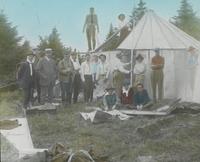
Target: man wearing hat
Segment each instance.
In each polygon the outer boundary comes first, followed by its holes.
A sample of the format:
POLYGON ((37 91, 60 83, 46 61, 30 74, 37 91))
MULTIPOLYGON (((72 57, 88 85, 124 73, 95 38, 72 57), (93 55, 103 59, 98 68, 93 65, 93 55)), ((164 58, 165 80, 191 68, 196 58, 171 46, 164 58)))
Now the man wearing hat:
POLYGON ((70 53, 67 52, 64 54, 64 58, 60 61, 58 65, 59 77, 61 89, 61 92, 62 102, 64 105, 71 104, 72 82, 74 73, 74 69, 73 64, 70 58, 70 53))
POLYGON ((163 70, 165 62, 164 57, 160 56, 160 50, 161 49, 157 48, 153 51, 155 51, 155 56, 152 58, 151 63, 152 74, 151 75, 151 80, 153 95, 153 101, 156 102, 157 100, 156 96, 157 92, 158 89, 158 100, 162 100, 163 98, 163 81, 164 77, 163 70))
POLYGON ((17 81, 21 89, 22 87, 24 94, 24 101, 23 105, 25 109, 30 108, 32 103, 31 104, 33 97, 33 92, 35 76, 35 69, 34 71, 33 65, 35 58, 35 54, 34 56, 33 51, 29 51, 27 56, 26 61, 21 63, 19 68, 17 81))
POLYGON ((58 71, 57 68, 56 63, 52 58, 52 49, 48 48, 46 49, 45 50, 45 56, 39 60, 38 64, 37 65, 37 69, 39 76, 39 82, 41 90, 41 104, 44 104, 47 100, 47 102, 52 103, 53 95, 53 90, 57 76, 58 71))
POLYGON ((94 12, 94 8, 92 6, 90 9, 90 14, 87 15, 85 21, 85 23, 83 28, 83 32, 84 32, 86 28, 86 32, 88 44, 88 50, 90 51, 95 49, 96 45, 96 29, 98 33, 99 32, 99 28, 97 16, 94 12))
POLYGON ((115 92, 115 90, 111 85, 108 85, 107 89, 106 87, 106 94, 105 94, 103 99, 103 103, 105 107, 106 112, 108 110, 115 109, 117 104, 117 96, 115 92))
POLYGON ((136 85, 140 83, 143 84, 144 84, 144 80, 146 68, 146 65, 143 61, 144 59, 142 55, 141 54, 138 54, 137 58, 136 56, 136 64, 135 64, 133 72, 135 77, 134 86, 134 87, 138 86, 136 85))

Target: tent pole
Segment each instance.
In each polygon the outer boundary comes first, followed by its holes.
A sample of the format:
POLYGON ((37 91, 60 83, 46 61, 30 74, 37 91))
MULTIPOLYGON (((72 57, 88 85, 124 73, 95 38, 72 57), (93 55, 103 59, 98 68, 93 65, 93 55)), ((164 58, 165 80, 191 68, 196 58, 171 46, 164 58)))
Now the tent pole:
POLYGON ((130 82, 133 87, 133 49, 131 49, 131 78, 130 82))

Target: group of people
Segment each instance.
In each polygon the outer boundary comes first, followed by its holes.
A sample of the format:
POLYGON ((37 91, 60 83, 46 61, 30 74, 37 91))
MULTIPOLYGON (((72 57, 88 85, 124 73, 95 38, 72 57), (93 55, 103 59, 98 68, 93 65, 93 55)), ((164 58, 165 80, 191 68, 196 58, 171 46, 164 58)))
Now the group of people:
MULTIPOLYGON (((46 103, 52 103, 55 96, 55 84, 59 82, 61 99, 64 106, 66 106, 72 103, 77 103, 81 91, 83 90, 84 98, 84 102, 87 103, 92 102, 94 97, 97 98, 103 99, 104 107, 106 110, 117 107, 115 105, 128 105, 134 107, 141 108, 147 104, 150 100, 147 90, 144 89, 144 84, 146 67, 143 56, 140 53, 136 58, 136 62, 133 69, 134 83, 130 83, 130 78, 123 77, 132 72, 131 70, 126 70, 118 66, 111 71, 111 67, 106 60, 106 55, 102 54, 98 55, 94 54, 86 54, 84 60, 81 62, 76 52, 68 52, 64 53, 63 59, 57 62, 53 58, 53 53, 52 49, 48 48, 44 50, 44 55, 37 59, 37 54, 34 50, 29 53, 25 61, 20 64, 17 80, 19 85, 24 90, 24 108, 26 109, 32 105, 33 103, 34 94, 37 94, 38 103, 42 105, 46 103), (38 93, 34 93, 35 90, 38 93)), ((151 78, 153 94, 153 101, 156 101, 156 93, 158 90, 158 99, 162 101, 163 95, 163 76, 164 58, 159 53, 159 49, 155 49, 156 54, 152 59, 151 67, 152 69, 152 73, 151 78)))
POLYGON ((133 74, 134 80, 132 85, 130 81, 125 79, 122 86, 121 90, 119 94, 115 92, 116 90, 117 89, 113 87, 107 88, 107 93, 104 98, 104 104, 106 108, 107 109, 111 108, 115 108, 118 105, 122 106, 124 105, 130 107, 134 107, 140 110, 141 109, 149 106, 153 103, 157 103, 155 102, 160 101, 163 99, 163 78, 164 80, 163 70, 165 62, 163 57, 160 55, 160 51, 157 47, 154 51, 155 51, 155 56, 152 58, 151 63, 151 81, 153 96, 153 102, 151 102, 149 95, 147 91, 144 87, 145 75, 146 69, 146 65, 144 61, 144 57, 140 54, 137 55, 135 65, 133 69, 133 74))

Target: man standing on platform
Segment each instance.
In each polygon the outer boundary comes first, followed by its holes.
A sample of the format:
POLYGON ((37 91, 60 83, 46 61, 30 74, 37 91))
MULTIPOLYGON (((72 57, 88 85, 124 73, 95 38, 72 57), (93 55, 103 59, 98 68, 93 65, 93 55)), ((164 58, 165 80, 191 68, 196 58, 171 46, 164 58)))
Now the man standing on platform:
POLYGON ((95 49, 96 45, 96 29, 98 33, 99 32, 99 28, 97 15, 94 12, 94 8, 90 8, 90 14, 87 15, 85 21, 85 23, 83 28, 83 32, 84 32, 86 28, 86 33, 88 44, 88 50, 90 51, 95 49))
POLYGON ((158 99, 159 101, 163 99, 163 83, 164 77, 163 70, 165 62, 164 57, 160 56, 160 50, 161 49, 157 48, 156 47, 155 52, 156 55, 152 58, 151 65, 152 70, 151 79, 153 94, 153 101, 155 102, 157 101, 156 97, 157 89, 158 87, 158 99))

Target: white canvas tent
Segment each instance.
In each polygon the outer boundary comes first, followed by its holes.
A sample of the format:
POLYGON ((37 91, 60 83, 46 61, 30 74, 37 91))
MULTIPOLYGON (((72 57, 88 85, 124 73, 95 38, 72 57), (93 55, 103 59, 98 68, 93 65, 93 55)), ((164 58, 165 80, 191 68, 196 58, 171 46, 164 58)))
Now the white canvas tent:
POLYGON ((187 79, 189 76, 186 76, 187 72, 186 73, 187 66, 186 62, 188 57, 187 52, 188 47, 192 46, 196 48, 196 49, 200 49, 200 42, 196 40, 192 37, 181 30, 169 22, 156 15, 152 10, 147 11, 143 17, 129 35, 119 46, 118 49, 125 49, 134 50, 138 53, 143 54, 147 65, 147 71, 145 77, 146 82, 145 85, 151 95, 151 86, 150 75, 151 71, 150 64, 151 59, 154 55, 154 48, 161 48, 161 53, 165 58, 165 62, 164 75, 165 73, 164 82, 164 96, 168 98, 177 97, 181 97, 182 100, 200 102, 200 93, 199 91, 200 87, 199 83, 200 71, 200 65, 196 66, 191 78, 191 73, 190 78, 194 81, 193 85, 195 85, 191 91, 190 84, 191 80, 187 79))

